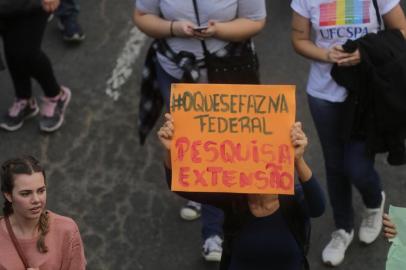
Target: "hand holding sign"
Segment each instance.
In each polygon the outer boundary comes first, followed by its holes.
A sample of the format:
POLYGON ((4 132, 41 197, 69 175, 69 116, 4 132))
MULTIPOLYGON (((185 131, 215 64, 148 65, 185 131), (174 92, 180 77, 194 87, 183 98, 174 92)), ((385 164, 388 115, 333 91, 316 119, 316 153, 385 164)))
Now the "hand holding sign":
POLYGON ((166 150, 170 151, 171 144, 174 133, 174 124, 173 117, 168 113, 166 113, 165 116, 166 119, 163 125, 158 132, 158 136, 161 142, 166 149, 166 150))
POLYGON ((305 149, 308 143, 308 140, 305 134, 302 129, 302 125, 301 122, 296 122, 293 126, 291 130, 291 137, 292 145, 294 146, 295 150, 295 161, 302 159, 305 151, 305 149))

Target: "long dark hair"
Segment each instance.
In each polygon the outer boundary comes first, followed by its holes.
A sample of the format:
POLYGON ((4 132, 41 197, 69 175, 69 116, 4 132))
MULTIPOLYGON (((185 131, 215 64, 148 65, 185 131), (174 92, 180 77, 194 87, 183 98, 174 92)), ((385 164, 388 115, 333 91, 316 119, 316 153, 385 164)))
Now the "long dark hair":
MULTIPOLYGON (((4 203, 3 210, 4 216, 9 216, 13 214, 13 210, 12 203, 5 198, 4 193, 12 194, 14 186, 14 179, 15 175, 22 174, 32 175, 33 173, 37 173, 39 172, 43 174, 45 181, 45 172, 43 168, 40 164, 38 160, 31 156, 17 157, 19 158, 10 159, 6 161, 2 164, 0 173, 1 183, 1 189, 4 199, 4 203)), ((45 244, 45 237, 49 230, 49 219, 47 214, 45 211, 41 213, 38 226, 40 234, 39 238, 37 242, 37 247, 40 253, 46 253, 48 249, 45 244)))

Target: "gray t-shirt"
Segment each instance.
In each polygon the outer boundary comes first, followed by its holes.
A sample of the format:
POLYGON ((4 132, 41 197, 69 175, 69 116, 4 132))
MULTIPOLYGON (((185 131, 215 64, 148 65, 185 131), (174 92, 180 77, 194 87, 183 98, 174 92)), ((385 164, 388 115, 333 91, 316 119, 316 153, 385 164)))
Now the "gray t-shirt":
MULTIPOLYGON (((266 11, 265 0, 207 0, 201 1, 197 0, 201 25, 207 25, 209 20, 224 21, 230 21, 236 18, 245 18, 253 20, 260 20, 266 18, 266 11)), ((197 24, 192 0, 136 0, 135 5, 138 10, 150 14, 161 15, 168 20, 187 20, 197 24)), ((167 38, 168 45, 176 52, 182 51, 188 51, 194 54, 198 60, 204 57, 202 46, 199 40, 192 38, 175 38, 167 38)), ((173 63, 163 55, 158 54, 158 59, 164 70, 174 77, 179 79, 182 75, 182 71, 173 63)), ((207 47, 210 52, 214 52, 226 46, 228 42, 217 39, 210 38, 205 40, 207 47)))

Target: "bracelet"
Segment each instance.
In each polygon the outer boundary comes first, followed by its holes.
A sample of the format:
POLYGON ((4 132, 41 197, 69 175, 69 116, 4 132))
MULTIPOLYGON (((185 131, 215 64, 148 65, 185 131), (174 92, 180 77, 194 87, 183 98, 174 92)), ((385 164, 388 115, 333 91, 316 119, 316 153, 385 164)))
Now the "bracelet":
POLYGON ((171 21, 170 26, 170 35, 171 37, 175 37, 174 30, 173 32, 173 27, 174 21, 171 21))

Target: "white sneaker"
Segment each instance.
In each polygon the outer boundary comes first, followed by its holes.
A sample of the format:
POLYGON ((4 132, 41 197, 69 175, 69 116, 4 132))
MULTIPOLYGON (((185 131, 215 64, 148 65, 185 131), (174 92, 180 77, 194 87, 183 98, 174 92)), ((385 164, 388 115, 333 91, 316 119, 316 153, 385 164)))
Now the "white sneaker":
POLYGON ((222 249, 222 243, 223 241, 217 234, 206 239, 203 245, 202 250, 202 255, 206 261, 219 262, 221 261, 222 249))
POLYGON ((382 219, 385 202, 385 194, 386 193, 382 192, 382 200, 380 208, 369 209, 371 208, 366 208, 363 214, 363 218, 361 224, 359 232, 359 237, 360 241, 366 244, 369 244, 376 240, 380 233, 382 228, 382 219))
POLYGON ((201 204, 193 201, 188 201, 186 205, 181 208, 180 213, 181 218, 185 220, 191 221, 196 219, 200 217, 201 215, 201 204))
POLYGON ((331 234, 331 240, 324 249, 322 253, 322 259, 324 263, 333 266, 337 266, 343 261, 346 250, 352 241, 354 234, 354 230, 351 231, 351 233, 347 233, 344 229, 340 229, 335 231, 331 234))

